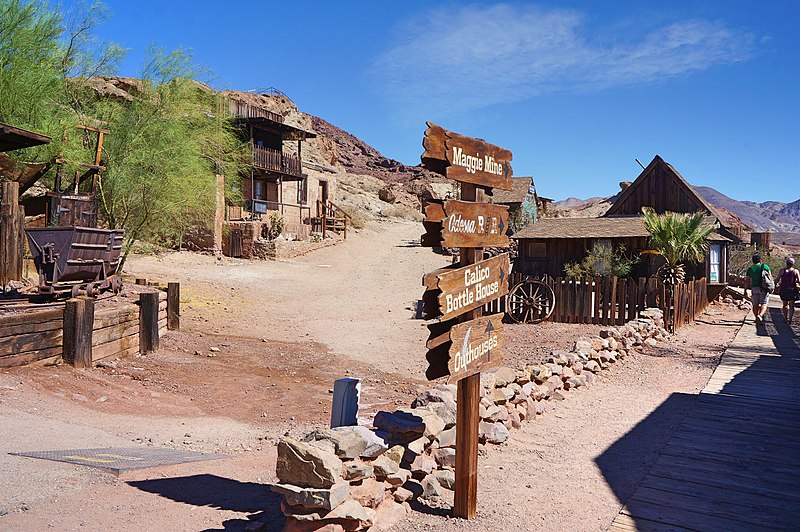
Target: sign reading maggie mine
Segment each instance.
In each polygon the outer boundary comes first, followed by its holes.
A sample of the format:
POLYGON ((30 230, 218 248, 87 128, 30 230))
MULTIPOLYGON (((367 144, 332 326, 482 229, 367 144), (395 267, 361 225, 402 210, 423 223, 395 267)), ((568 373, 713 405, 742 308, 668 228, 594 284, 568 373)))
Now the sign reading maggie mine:
POLYGON ((423 224, 427 232, 422 236, 421 241, 422 246, 437 247, 509 247, 506 231, 508 224, 508 206, 473 202, 430 200, 425 207, 425 218, 423 224))
POLYGON ((430 350, 427 357, 430 363, 427 375, 430 380, 448 375, 447 383, 452 383, 471 375, 499 366, 503 360, 503 312, 453 325, 447 330, 437 335, 432 328, 432 335, 427 345, 430 350))
POLYGON ((512 190, 512 169, 510 163, 512 156, 511 151, 488 143, 480 139, 472 138, 450 132, 428 121, 428 128, 425 132, 423 143, 425 150, 421 158, 424 166, 451 179, 480 186, 498 188, 506 190, 512 190))
POLYGON ((423 284, 428 289, 423 296, 423 319, 432 319, 440 316, 440 320, 444 321, 479 307, 508 293, 508 285, 507 278, 510 271, 509 253, 499 255, 461 268, 453 269, 446 268, 432 272, 424 276, 423 284))

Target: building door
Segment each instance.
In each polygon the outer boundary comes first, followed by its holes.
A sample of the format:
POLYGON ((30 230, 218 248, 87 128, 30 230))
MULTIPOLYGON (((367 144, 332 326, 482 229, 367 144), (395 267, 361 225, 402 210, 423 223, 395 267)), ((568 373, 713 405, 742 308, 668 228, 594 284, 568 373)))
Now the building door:
POLYGON ((325 209, 327 208, 328 198, 328 183, 325 181, 319 180, 318 203, 318 216, 322 216, 326 214, 325 209))
POLYGON ((713 283, 720 282, 721 274, 720 270, 721 246, 720 244, 711 244, 709 247, 709 269, 708 276, 709 274, 708 282, 713 283))

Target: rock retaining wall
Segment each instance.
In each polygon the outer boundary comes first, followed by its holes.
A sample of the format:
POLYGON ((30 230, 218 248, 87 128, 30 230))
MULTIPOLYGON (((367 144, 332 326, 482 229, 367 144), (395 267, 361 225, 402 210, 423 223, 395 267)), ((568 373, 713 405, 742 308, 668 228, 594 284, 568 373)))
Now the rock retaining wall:
MULTIPOLYGON (((372 529, 385 530, 397 524, 411 509, 409 502, 419 499, 434 507, 451 498, 455 482, 456 384, 439 384, 417 396, 409 408, 376 413, 372 430, 362 426, 317 429, 300 440, 285 437, 279 442, 276 472, 280 483, 272 486, 273 491, 284 496, 280 507, 287 519, 286 531, 352 531, 372 529)), ((617 328, 612 327, 601 329, 598 336, 577 338, 571 351, 552 351, 546 362, 519 368, 502 367, 490 373, 481 373, 480 434, 481 446, 504 443, 512 430, 552 409, 552 402, 566 399, 573 390, 593 383, 598 373, 626 356, 637 346, 653 345, 667 336, 660 309, 646 309, 640 318, 617 328)))

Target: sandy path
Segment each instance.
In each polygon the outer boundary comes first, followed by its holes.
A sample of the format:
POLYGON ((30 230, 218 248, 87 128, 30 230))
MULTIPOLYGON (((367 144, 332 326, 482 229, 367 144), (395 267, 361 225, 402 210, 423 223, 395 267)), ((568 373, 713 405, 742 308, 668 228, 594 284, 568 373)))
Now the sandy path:
POLYGON ((183 304, 182 313, 189 329, 285 341, 312 341, 326 345, 334 352, 359 361, 372 363, 379 370, 419 379, 425 371, 425 341, 427 332, 422 321, 413 319, 416 302, 422 295, 421 279, 424 274, 449 263, 446 258, 418 245, 421 228, 419 223, 404 221, 385 221, 348 236, 347 241, 285 262, 248 261, 232 259, 217 261, 213 257, 188 253, 173 253, 160 257, 145 256, 131 258, 125 272, 154 279, 181 282, 183 304))

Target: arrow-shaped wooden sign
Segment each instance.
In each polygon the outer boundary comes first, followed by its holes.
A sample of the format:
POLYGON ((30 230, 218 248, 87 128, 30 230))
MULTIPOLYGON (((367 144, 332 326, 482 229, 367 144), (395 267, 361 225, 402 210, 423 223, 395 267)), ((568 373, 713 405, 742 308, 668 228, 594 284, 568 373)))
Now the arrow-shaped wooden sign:
POLYGON ((508 226, 508 207, 503 205, 457 201, 453 200, 444 202, 440 200, 431 200, 425 204, 425 218, 423 222, 426 232, 421 238, 421 245, 429 247, 463 247, 467 248, 486 247, 509 247, 509 241, 506 233, 508 226))
POLYGON ((423 279, 423 284, 427 289, 423 296, 423 319, 431 319, 440 317, 440 321, 445 321, 486 304, 508 293, 508 277, 510 266, 508 252, 458 269, 445 268, 426 274, 423 279))
POLYGON ((455 382, 468 376, 499 366, 503 359, 503 337, 504 327, 502 321, 504 314, 499 313, 458 324, 448 324, 449 330, 442 332, 439 328, 442 324, 436 324, 429 327, 431 334, 427 344, 429 351, 427 355, 429 366, 425 376, 431 380, 448 375, 447 383, 455 382))
POLYGON ((422 164, 428 169, 460 182, 470 183, 484 187, 512 190, 512 169, 510 163, 512 156, 511 151, 488 143, 481 139, 468 137, 448 131, 430 122, 425 122, 428 126, 423 142, 424 152, 421 157, 422 164))

